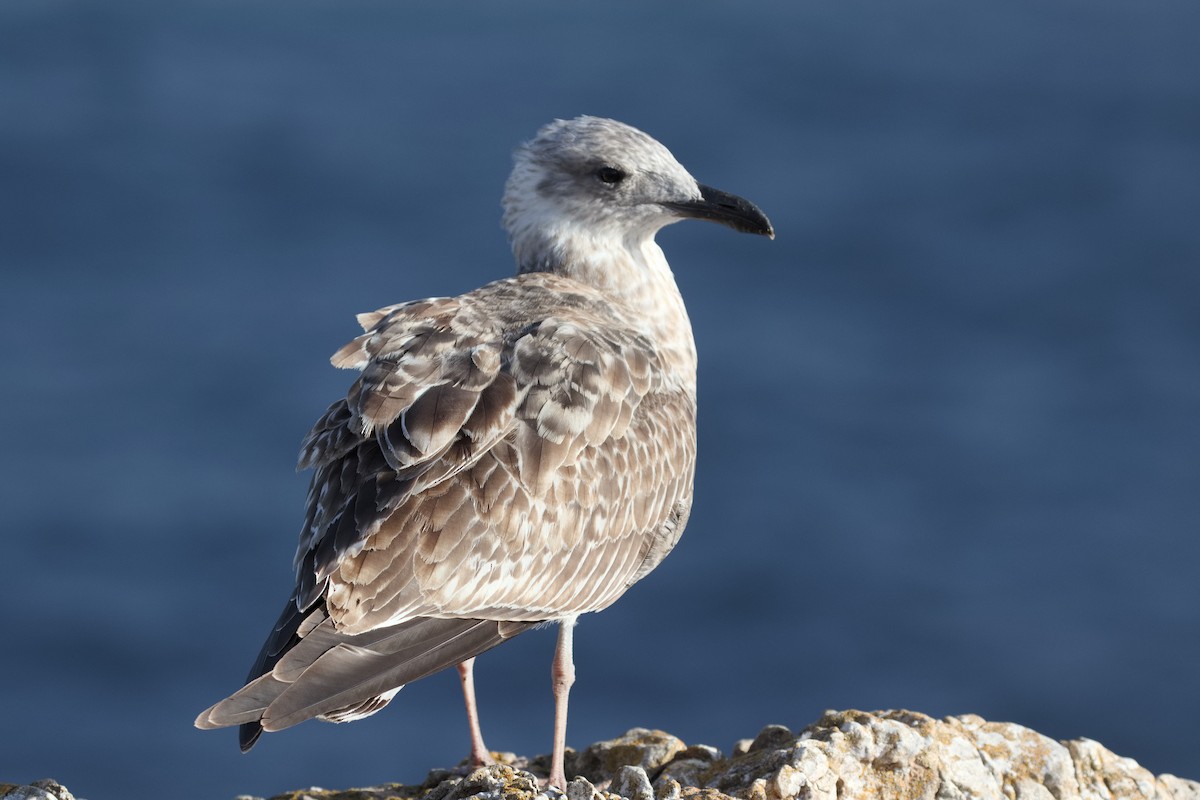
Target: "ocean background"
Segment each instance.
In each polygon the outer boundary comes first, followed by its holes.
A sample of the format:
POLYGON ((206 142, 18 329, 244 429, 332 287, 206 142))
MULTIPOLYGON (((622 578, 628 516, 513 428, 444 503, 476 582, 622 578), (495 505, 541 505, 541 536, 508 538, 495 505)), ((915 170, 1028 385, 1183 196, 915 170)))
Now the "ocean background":
MULTIPOLYGON (((465 723, 453 671, 408 686, 384 713, 350 725, 303 724, 239 754, 234 733, 194 731, 195 713, 236 689, 287 594, 307 478, 292 471, 300 437, 353 379, 326 359, 357 332, 353 314, 410 298, 458 293, 513 271, 498 206, 513 147, 550 119, 586 113, 622 119, 661 139, 701 181, 753 199, 774 221, 776 242, 688 222, 659 235, 689 305, 701 358, 698 504, 677 552, 611 609, 580 620, 568 742, 576 747, 644 725, 725 749, 770 722, 802 727, 828 708, 900 708, 1018 722, 1056 738, 1090 737, 1156 771, 1200 780, 1200 8, 1193 0, 964 3, 958 0, 718 3, 230 0, 3 0, 0 24, 0 782, 55 777, 87 800, 146 797, 204 800, 420 779, 467 754, 465 723)), ((478 659, 482 724, 490 747, 531 754, 550 750, 552 630, 537 630, 478 659)))

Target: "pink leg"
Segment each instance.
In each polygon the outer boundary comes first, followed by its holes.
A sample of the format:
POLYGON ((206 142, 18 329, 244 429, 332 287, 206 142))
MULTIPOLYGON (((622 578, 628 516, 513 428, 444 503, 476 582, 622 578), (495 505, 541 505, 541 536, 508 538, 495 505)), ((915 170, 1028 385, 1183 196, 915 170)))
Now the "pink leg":
POLYGON ((572 650, 573 630, 577 618, 569 617, 560 621, 560 631, 554 660, 552 666, 552 687, 555 699, 555 713, 554 738, 551 769, 548 784, 566 791, 566 781, 564 767, 566 728, 569 691, 575 679, 572 650))
POLYGON ((479 721, 474 688, 473 673, 474 657, 461 663, 457 667, 461 681, 468 719, 471 741, 471 752, 470 759, 473 767, 479 767, 495 763, 483 740, 479 721))

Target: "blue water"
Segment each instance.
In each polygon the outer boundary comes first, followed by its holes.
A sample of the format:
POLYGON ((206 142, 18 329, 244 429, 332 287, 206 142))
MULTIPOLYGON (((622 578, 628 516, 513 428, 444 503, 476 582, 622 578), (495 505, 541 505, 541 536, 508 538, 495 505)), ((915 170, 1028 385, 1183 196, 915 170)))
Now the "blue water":
MULTIPOLYGON (((1 512, 0 781, 56 777, 87 799, 166 796, 185 800, 419 779, 468 749, 455 676, 441 674, 406 688, 386 712, 352 725, 303 724, 239 755, 233 733, 193 731, 195 713, 237 686, 290 587, 290 561, 307 480, 291 470, 300 436, 351 379, 325 359, 356 331, 353 314, 407 298, 461 292, 512 270, 497 207, 512 148, 551 118, 587 113, 621 118, 659 137, 704 182, 750 197, 773 218, 775 243, 704 224, 679 224, 660 235, 689 304, 701 356, 701 451, 696 512, 677 553, 608 612, 581 621, 569 741, 579 746, 641 724, 726 748, 770 721, 801 727, 827 707, 904 708, 1020 722, 1058 738, 1089 736, 1155 770, 1200 779, 1200 122, 1200 5, 1189 0, 961 3, 956 0, 722 3, 520 3, 264 0, 259 3, 7 0, 0 7, 0 506, 1 512)), ((537 631, 479 659, 484 730, 492 747, 534 754, 549 749, 551 631, 537 631)))

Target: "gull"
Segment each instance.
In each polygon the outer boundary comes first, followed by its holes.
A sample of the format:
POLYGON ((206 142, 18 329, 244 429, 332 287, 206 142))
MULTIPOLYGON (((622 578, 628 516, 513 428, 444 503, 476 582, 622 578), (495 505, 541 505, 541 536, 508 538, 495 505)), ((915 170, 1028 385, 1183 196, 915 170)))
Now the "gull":
POLYGON ((511 241, 518 274, 467 293, 392 305, 358 317, 365 332, 332 356, 333 366, 362 371, 345 396, 330 406, 303 442, 299 467, 315 469, 295 560, 296 585, 241 689, 200 714, 194 724, 203 729, 240 725, 241 748, 249 751, 263 731, 277 731, 312 718, 343 723, 378 712, 409 682, 457 664, 467 707, 474 765, 490 761, 475 711, 473 657, 541 623, 560 623, 551 673, 555 708, 553 751, 548 784, 565 790, 564 760, 568 695, 575 678, 571 640, 578 615, 605 609, 658 565, 679 541, 692 507, 696 441, 696 351, 688 315, 671 270, 654 237, 663 226, 691 217, 774 238, 773 226, 757 207, 745 199, 699 184, 662 144, 639 130, 614 120, 586 116, 553 121, 517 150, 503 199, 503 222, 511 241))

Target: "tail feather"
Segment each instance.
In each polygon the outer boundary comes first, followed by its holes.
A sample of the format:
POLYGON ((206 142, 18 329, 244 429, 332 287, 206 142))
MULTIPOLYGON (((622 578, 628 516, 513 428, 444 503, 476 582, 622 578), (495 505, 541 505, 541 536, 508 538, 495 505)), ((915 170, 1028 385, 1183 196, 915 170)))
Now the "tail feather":
POLYGON ((362 717, 380 710, 403 685, 478 655, 537 623, 460 619, 417 618, 362 634, 348 635, 337 633, 321 606, 302 614, 291 600, 259 655, 244 687, 200 714, 194 722, 197 728, 208 729, 239 725, 241 750, 249 751, 264 730, 276 731, 315 717, 339 722, 362 717))
POLYGON ((263 728, 271 731, 286 728, 313 717, 323 717, 468 659, 493 647, 515 634, 510 629, 512 624, 481 620, 417 618, 411 624, 419 640, 414 642, 409 630, 402 630, 371 646, 344 643, 327 650, 271 703, 262 719, 263 728), (393 649, 401 641, 403 646, 393 649))

